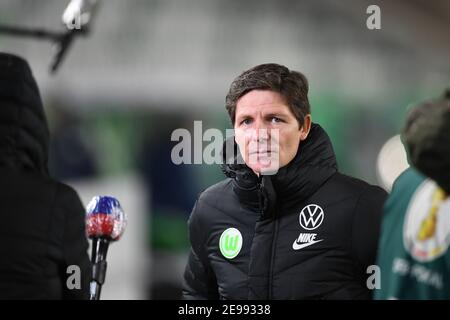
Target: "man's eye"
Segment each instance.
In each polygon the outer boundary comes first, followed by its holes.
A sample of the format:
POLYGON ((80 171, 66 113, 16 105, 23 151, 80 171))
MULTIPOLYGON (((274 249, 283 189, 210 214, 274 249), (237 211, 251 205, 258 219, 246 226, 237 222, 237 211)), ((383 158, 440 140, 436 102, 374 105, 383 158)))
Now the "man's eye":
POLYGON ((251 123, 251 119, 247 119, 249 118, 243 120, 242 119, 241 124, 249 125, 251 123))
POLYGON ((272 117, 271 120, 272 123, 278 123, 283 121, 279 118, 277 117, 272 117))

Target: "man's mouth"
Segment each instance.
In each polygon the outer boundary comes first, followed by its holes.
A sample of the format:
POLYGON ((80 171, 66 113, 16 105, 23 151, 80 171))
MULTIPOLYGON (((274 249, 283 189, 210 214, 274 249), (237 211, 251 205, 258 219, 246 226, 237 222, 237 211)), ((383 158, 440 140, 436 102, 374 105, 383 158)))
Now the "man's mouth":
POLYGON ((266 154, 270 154, 273 152, 270 150, 256 150, 258 151, 253 151, 249 153, 250 155, 257 154, 261 155, 266 154))

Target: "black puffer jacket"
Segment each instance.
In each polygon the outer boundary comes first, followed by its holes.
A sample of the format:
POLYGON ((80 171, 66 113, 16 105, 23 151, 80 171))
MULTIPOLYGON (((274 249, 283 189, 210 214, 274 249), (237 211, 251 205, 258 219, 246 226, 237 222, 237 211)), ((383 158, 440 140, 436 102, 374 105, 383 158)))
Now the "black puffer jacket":
POLYGON ((245 165, 225 165, 223 169, 229 178, 209 188, 201 194, 192 212, 188 223, 192 248, 185 272, 183 294, 185 299, 367 299, 372 296, 366 285, 368 266, 374 264, 376 253, 382 207, 386 194, 382 189, 337 172, 335 156, 328 136, 319 125, 314 124, 308 138, 300 145, 298 154, 288 165, 280 169, 276 175, 259 178, 245 165))
MULTIPOLYGON (((0 299, 59 299, 63 298, 78 299, 88 298, 90 273, 90 264, 87 252, 88 244, 85 236, 84 209, 76 192, 71 188, 50 178, 48 174, 47 164, 49 133, 38 88, 26 61, 16 56, 0 53, 0 243, 0 299), (70 275, 76 275, 73 270, 66 268, 71 265, 79 266, 81 272, 80 279, 81 289, 74 288, 70 290, 65 282, 70 275)), ((77 278, 69 278, 69 284, 77 285, 77 278)))

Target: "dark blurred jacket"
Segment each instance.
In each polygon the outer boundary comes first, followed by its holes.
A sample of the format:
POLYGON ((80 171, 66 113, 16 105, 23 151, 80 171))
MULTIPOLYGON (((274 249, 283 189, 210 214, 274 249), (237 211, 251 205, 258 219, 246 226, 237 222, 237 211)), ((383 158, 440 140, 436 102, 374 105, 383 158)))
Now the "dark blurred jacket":
POLYGON ((16 56, 0 53, 0 243, 0 299, 79 299, 88 298, 90 273, 90 263, 87 253, 88 245, 85 233, 84 208, 76 192, 70 187, 54 180, 49 176, 47 167, 49 136, 49 132, 38 88, 26 61, 16 56), (67 278, 74 274, 66 272, 69 265, 78 265, 81 271, 81 289, 68 289, 66 284, 67 278))

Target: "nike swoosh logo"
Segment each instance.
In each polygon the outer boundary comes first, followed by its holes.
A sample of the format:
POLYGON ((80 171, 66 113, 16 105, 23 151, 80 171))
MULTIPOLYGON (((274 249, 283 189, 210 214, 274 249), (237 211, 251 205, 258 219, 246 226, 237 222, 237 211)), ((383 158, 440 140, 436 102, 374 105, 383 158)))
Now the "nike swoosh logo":
POLYGON ((299 250, 314 244, 320 242, 325 239, 320 239, 322 240, 317 240, 301 244, 297 243, 297 240, 294 241, 292 248, 295 250, 299 250))

